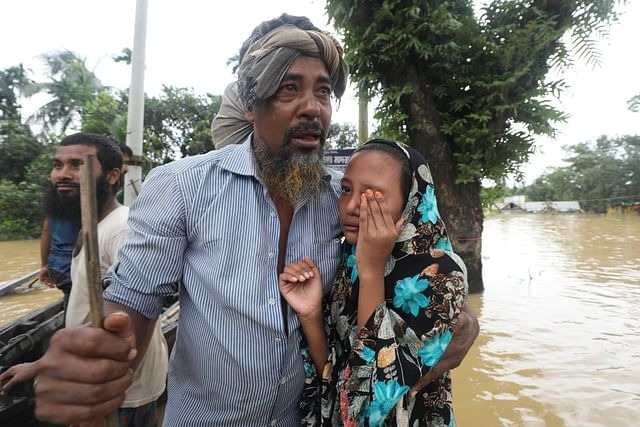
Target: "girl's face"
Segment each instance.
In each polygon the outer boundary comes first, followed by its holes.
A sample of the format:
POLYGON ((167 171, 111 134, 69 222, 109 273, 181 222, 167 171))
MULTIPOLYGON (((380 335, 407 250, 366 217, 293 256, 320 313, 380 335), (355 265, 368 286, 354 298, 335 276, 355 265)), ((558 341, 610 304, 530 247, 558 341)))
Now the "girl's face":
POLYGON ((371 150, 358 152, 351 158, 341 182, 342 191, 339 200, 339 215, 346 242, 350 244, 356 244, 358 236, 361 194, 369 189, 381 192, 390 214, 395 223, 400 217, 404 206, 404 198, 401 187, 401 163, 389 155, 383 152, 371 150))

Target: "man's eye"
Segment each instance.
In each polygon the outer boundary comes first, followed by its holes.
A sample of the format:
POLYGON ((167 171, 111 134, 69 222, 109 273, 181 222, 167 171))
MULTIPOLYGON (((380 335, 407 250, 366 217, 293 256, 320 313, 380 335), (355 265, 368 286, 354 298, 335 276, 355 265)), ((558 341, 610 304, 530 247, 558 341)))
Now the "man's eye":
POLYGON ((319 90, 319 91, 322 96, 326 96, 327 97, 331 96, 332 90, 331 92, 331 88, 327 87, 324 87, 319 90))
POLYGON ((295 84, 286 84, 282 86, 281 89, 282 90, 290 92, 294 92, 298 89, 297 88, 295 84))
POLYGON ((341 192, 344 193, 349 193, 351 191, 350 188, 349 188, 345 186, 341 186, 341 192))

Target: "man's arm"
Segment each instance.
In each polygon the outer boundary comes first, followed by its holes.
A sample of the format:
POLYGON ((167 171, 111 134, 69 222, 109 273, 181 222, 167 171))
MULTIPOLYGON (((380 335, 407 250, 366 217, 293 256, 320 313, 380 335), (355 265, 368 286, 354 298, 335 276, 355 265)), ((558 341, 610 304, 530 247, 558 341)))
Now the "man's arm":
POLYGON ((458 367, 466 356, 479 334, 479 323, 476 316, 465 303, 459 317, 455 328, 453 337, 438 363, 425 375, 419 380, 411 390, 411 394, 415 395, 423 388, 445 372, 454 369, 458 367))
POLYGON ((76 424, 101 418, 117 409, 122 403, 133 376, 133 368, 144 355, 155 321, 162 309, 161 297, 173 291, 173 284, 182 278, 183 257, 187 242, 184 226, 184 206, 171 169, 163 168, 150 176, 136 202, 136 208, 129 212, 129 235, 119 254, 120 260, 105 277, 110 284, 104 293, 107 316, 104 323, 104 330, 89 326, 63 329, 55 334, 46 353, 42 359, 36 388, 36 415, 39 419, 59 424, 76 424))
POLYGON ((49 250, 50 252, 50 245, 49 222, 46 216, 43 222, 40 243, 40 248, 41 268, 39 274, 39 281, 51 287, 50 279, 48 275, 48 267, 47 269, 49 250))
POLYGON ((132 346, 135 350, 135 357, 131 363, 131 368, 135 371, 145 354, 152 335, 157 319, 149 319, 129 307, 119 304, 107 302, 105 305, 105 315, 108 316, 114 313, 126 313, 129 317, 131 324, 131 331, 133 335, 131 339, 132 346))

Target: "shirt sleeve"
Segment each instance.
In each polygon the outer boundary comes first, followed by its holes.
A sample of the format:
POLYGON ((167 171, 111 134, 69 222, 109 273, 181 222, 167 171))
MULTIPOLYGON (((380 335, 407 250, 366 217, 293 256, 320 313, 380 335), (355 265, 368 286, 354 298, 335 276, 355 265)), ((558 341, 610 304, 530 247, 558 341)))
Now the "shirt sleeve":
POLYGON ((188 242, 185 223, 185 207, 183 197, 175 175, 169 164, 155 169, 150 173, 136 201, 131 208, 128 221, 129 234, 119 253, 119 260, 108 272, 105 279, 107 288, 104 294, 105 300, 127 306, 148 318, 156 318, 162 311, 162 297, 173 293, 175 283, 182 279, 184 253, 188 242))

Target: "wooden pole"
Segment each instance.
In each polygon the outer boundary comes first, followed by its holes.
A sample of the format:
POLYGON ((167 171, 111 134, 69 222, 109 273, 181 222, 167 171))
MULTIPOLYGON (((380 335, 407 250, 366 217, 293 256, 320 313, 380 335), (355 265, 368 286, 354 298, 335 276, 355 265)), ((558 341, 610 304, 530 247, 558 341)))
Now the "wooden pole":
POLYGON ((359 103, 359 109, 358 132, 358 141, 359 145, 364 144, 368 139, 368 103, 367 90, 362 83, 359 87, 358 97, 359 103))
MULTIPOLYGON (((94 326, 102 328, 104 315, 102 294, 103 290, 101 278, 99 250, 97 230, 98 214, 97 209, 96 186, 94 175, 93 165, 96 160, 94 155, 87 155, 84 159, 81 169, 81 181, 80 185, 81 197, 81 212, 83 245, 85 256, 86 275, 90 307, 90 319, 94 326)), ((113 413, 106 417, 106 427, 118 427, 119 423, 117 414, 113 413)))

